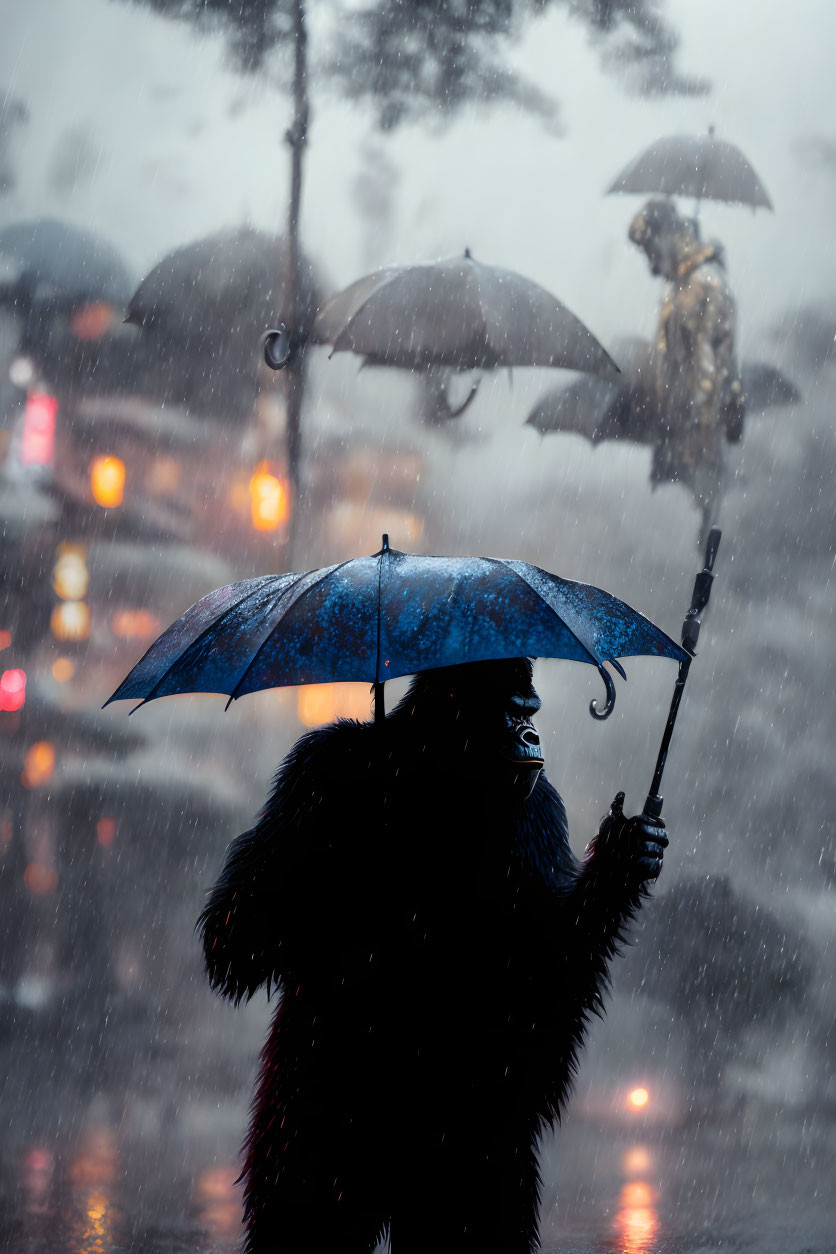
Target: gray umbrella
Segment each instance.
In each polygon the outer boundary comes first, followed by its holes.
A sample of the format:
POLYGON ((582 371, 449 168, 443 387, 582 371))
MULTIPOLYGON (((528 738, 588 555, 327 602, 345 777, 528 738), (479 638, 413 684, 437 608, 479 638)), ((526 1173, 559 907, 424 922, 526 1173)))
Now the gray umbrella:
POLYGON ((413 369, 441 366, 459 370, 520 366, 563 367, 617 378, 618 368, 603 347, 579 319, 545 289, 516 273, 475 261, 467 250, 463 256, 435 263, 390 267, 364 277, 331 298, 319 312, 313 326, 313 339, 333 345, 333 352, 350 351, 365 356, 371 363, 413 369))
POLYGON ((97 234, 69 223, 48 218, 42 218, 13 223, 0 230, 0 299, 12 299, 27 306, 73 308, 96 300, 121 307, 127 301, 132 280, 117 250, 97 234))
POLYGON ((707 134, 699 136, 678 135, 659 139, 630 162, 607 190, 607 194, 616 193, 660 194, 705 199, 772 209, 772 203, 760 179, 741 150, 728 141, 717 139, 711 127, 707 134))

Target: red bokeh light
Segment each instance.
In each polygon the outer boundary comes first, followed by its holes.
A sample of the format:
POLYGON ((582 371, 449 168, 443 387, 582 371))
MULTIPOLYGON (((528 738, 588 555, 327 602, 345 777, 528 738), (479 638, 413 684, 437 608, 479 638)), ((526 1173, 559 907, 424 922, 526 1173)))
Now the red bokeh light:
POLYGON ((104 816, 97 821, 97 836, 98 842, 103 848, 108 848, 112 845, 115 838, 117 827, 115 818, 104 816))
POLYGON ((21 450, 21 461, 24 466, 51 466, 53 459, 56 415, 58 407, 58 400, 49 394, 33 392, 28 396, 24 417, 21 450))
POLYGON ((26 687, 26 673, 20 669, 11 669, 3 672, 0 676, 0 711, 12 712, 20 710, 25 703, 26 687))

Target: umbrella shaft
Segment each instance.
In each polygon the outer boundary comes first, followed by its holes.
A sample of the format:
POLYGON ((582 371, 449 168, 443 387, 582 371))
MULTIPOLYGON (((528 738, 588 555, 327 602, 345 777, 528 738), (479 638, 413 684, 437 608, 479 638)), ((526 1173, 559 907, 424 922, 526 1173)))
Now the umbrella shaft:
POLYGON ((384 683, 375 682, 373 686, 374 688, 374 720, 375 724, 382 724, 385 720, 384 687, 384 683))
POLYGON ((690 667, 691 657, 680 663, 678 676, 675 685, 668 717, 662 740, 650 789, 644 808, 644 815, 658 818, 661 812, 662 800, 659 791, 672 735, 690 667))

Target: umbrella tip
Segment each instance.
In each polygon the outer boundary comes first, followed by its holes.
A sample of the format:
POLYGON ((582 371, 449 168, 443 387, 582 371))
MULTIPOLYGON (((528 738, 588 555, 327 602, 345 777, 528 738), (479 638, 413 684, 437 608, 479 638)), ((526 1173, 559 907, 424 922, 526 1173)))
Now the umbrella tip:
POLYGON ((389 551, 389 538, 388 533, 383 533, 382 538, 382 552, 385 553, 389 551))
POLYGON ((472 260, 472 254, 470 248, 466 247, 464 251, 464 255, 465 259, 472 260))
POLYGON ((708 126, 708 135, 713 138, 715 134, 716 127, 713 123, 708 126))

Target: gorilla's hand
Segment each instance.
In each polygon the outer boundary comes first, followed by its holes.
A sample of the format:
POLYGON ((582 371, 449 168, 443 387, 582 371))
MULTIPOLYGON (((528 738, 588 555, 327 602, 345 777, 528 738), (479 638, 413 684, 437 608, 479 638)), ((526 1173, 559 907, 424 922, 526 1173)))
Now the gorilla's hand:
POLYGON ((669 842, 663 820, 640 815, 628 818, 623 814, 624 792, 619 792, 614 799, 608 813, 602 821, 594 845, 596 858, 605 859, 609 868, 617 869, 618 874, 634 885, 639 886, 658 877, 661 872, 663 853, 669 842))

